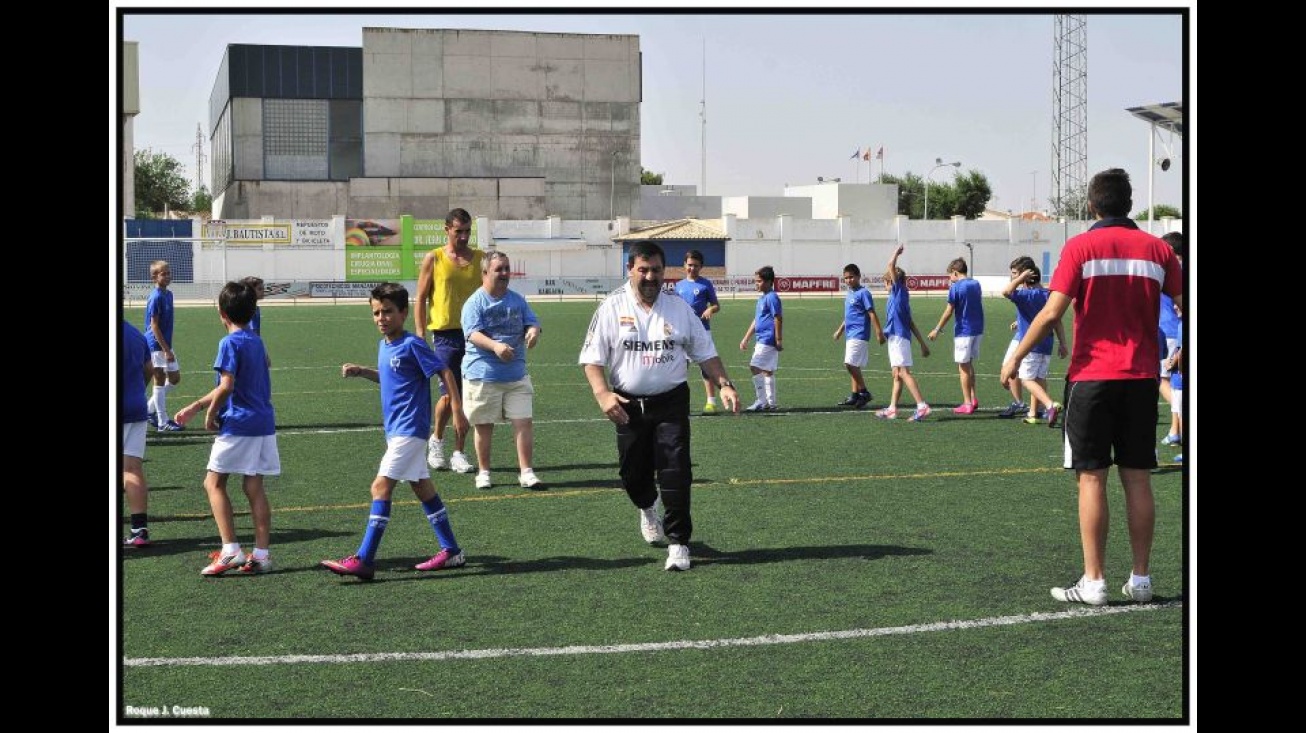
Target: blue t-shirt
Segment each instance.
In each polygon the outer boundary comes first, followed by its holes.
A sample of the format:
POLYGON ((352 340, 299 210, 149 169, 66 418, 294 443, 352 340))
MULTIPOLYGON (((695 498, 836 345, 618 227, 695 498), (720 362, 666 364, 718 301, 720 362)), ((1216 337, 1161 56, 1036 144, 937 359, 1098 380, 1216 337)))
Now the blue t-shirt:
POLYGON ((145 383, 144 368, 150 361, 150 349, 144 336, 135 326, 126 321, 122 321, 122 333, 120 383, 122 398, 120 422, 126 424, 145 421, 148 415, 147 400, 145 396, 145 383))
POLYGON ((982 302, 982 289, 978 281, 972 278, 964 278, 950 284, 947 302, 953 306, 955 319, 954 336, 969 336, 982 335, 984 330, 984 318, 982 302))
POLYGON ((271 397, 270 376, 267 355, 261 337, 246 329, 240 329, 227 334, 219 343, 217 356, 213 365, 218 382, 222 373, 230 373, 234 378, 234 389, 220 415, 221 423, 220 434, 238 436, 266 436, 275 434, 275 417, 271 397))
MULTIPOLYGON (((1184 390, 1184 383, 1182 371, 1180 371, 1181 367, 1171 369, 1170 376, 1170 384, 1172 389, 1177 390, 1184 390)), ((1182 348, 1182 320, 1177 320, 1175 328, 1175 337, 1178 344, 1176 350, 1182 348)), ((1174 354, 1172 352, 1166 356, 1168 358, 1174 354)))
POLYGON ((897 336, 912 341, 911 327, 912 317, 910 302, 910 295, 905 281, 895 281, 890 289, 886 310, 886 321, 884 329, 885 334, 897 336))
MULTIPOLYGON (((1175 312, 1173 298, 1162 292, 1160 303, 1159 326, 1161 333, 1165 335, 1165 339, 1177 339, 1179 332, 1179 317, 1175 312)), ((1161 341, 1162 347, 1164 349, 1165 340, 1161 341)))
POLYGON ((143 331, 151 351, 161 351, 163 347, 158 341, 150 325, 157 316, 159 331, 168 344, 172 348, 174 319, 173 293, 171 291, 155 288, 147 300, 144 326, 143 331))
POLYGON ((261 336, 261 312, 260 308, 256 306, 256 310, 246 328, 251 331, 261 336))
POLYGON ((464 304, 461 313, 461 325, 466 338, 466 349, 461 368, 463 379, 496 382, 515 382, 527 377, 526 363, 527 349, 524 338, 527 327, 539 326, 539 321, 523 296, 511 290, 506 291, 502 298, 496 299, 480 287, 464 304), (514 360, 505 363, 492 351, 482 349, 474 344, 471 335, 479 330, 494 341, 504 343, 514 349, 514 360))
MULTIPOLYGON (((1008 296, 1016 306, 1017 312, 1017 330, 1013 339, 1018 341, 1024 337, 1032 321, 1044 307, 1050 296, 1050 291, 1041 287, 1026 287, 1017 289, 1008 296)), ((1049 333, 1047 337, 1036 344, 1031 353, 1051 355, 1054 342, 1053 334, 1049 333)))
POLYGON ((859 284, 857 287, 848 290, 845 299, 845 310, 844 323, 846 340, 870 340, 870 321, 868 313, 874 310, 874 305, 869 290, 859 284))
POLYGON ((377 359, 382 413, 386 437, 429 437, 431 431, 432 409, 430 379, 445 369, 446 365, 425 341, 405 331, 392 343, 382 338, 379 343, 377 359))
POLYGON ((778 294, 773 290, 762 295, 756 303, 755 316, 755 334, 758 343, 772 346, 776 346, 775 329, 775 319, 782 316, 782 306, 778 294))
MULTIPOLYGON (((720 304, 714 286, 710 280, 701 277, 695 280, 683 279, 676 283, 675 292, 690 305, 696 315, 700 318, 709 305, 720 304)), ((710 320, 704 320, 703 324, 706 330, 710 330, 710 320)))

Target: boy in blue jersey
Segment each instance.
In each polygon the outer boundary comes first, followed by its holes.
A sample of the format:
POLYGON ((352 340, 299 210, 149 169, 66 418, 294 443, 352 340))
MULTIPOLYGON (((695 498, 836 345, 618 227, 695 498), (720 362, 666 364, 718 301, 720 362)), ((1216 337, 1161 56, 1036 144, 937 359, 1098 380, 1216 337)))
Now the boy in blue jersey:
POLYGON ((383 337, 378 345, 377 368, 346 363, 341 366, 342 378, 361 377, 380 384, 382 410, 387 448, 371 488, 372 501, 366 531, 357 552, 340 560, 324 560, 320 564, 335 573, 371 580, 375 573, 375 556, 390 517, 392 491, 399 481, 409 481, 435 534, 441 549, 436 555, 414 567, 419 570, 438 570, 465 565, 465 556, 456 541, 443 503, 429 477, 426 451, 432 418, 430 377, 439 373, 456 414, 462 414, 463 404, 452 370, 440 359, 424 339, 404 330, 409 308, 409 294, 401 284, 385 282, 371 291, 370 305, 373 320, 383 337))
POLYGON ((911 344, 913 334, 920 344, 923 357, 929 357, 930 350, 913 320, 905 271, 896 265, 898 258, 905 249, 900 243, 888 263, 883 279, 890 293, 887 306, 885 335, 888 342, 888 353, 894 381, 888 406, 876 412, 876 416, 885 419, 895 419, 897 415, 897 403, 904 385, 916 401, 916 408, 909 421, 920 422, 931 413, 931 409, 924 399, 918 384, 911 372, 912 360, 911 344))
MULTIPOLYGON (((1015 418, 1022 415, 1027 411, 1028 407, 1023 398, 1023 383, 1018 379, 1013 379, 1007 384, 1012 400, 1008 406, 998 413, 997 417, 1005 419, 1015 418)), ((1026 254, 1013 259, 1009 265, 1010 278, 1016 279, 1020 272, 1035 268, 1035 262, 1026 254)), ((1019 318, 1011 322, 1009 329, 1013 334, 1004 358, 1004 362, 1013 355, 1020 341, 1020 334, 1024 332, 1020 329, 1019 318)))
POLYGON ((255 311, 257 299, 254 290, 243 283, 228 282, 219 294, 217 310, 228 335, 220 340, 214 366, 218 386, 184 410, 190 414, 207 407, 204 429, 217 432, 210 454, 204 488, 222 540, 222 548, 210 555, 211 562, 200 571, 203 576, 217 576, 234 569, 246 574, 270 572, 272 565, 269 552, 271 524, 270 508, 264 489, 264 477, 280 475, 280 463, 275 431, 275 414, 271 399, 270 377, 266 352, 259 336, 246 328, 255 311), (244 553, 237 539, 233 509, 227 491, 228 477, 234 474, 240 475, 254 525, 254 548, 251 554, 244 553))
POLYGON ((120 371, 121 406, 120 410, 122 467, 122 480, 130 514, 131 531, 122 544, 128 547, 146 547, 151 545, 148 528, 148 488, 143 469, 143 460, 146 442, 147 424, 147 410, 144 392, 146 382, 154 376, 150 351, 146 339, 136 327, 124 320, 121 324, 120 371))
MULTIPOLYGON (((1051 332, 1046 338, 1037 343, 1031 351, 1020 361, 1018 375, 1024 387, 1030 393, 1030 402, 1024 423, 1035 424, 1039 423, 1038 410, 1040 405, 1046 406, 1044 414, 1048 427, 1055 427, 1063 406, 1051 398, 1047 390, 1046 376, 1049 368, 1053 346, 1053 336, 1051 332)), ((1036 266, 1030 265, 1018 272, 1003 290, 1002 295, 1013 302, 1017 310, 1017 329, 1014 343, 1018 345, 1023 338, 1031 322, 1043 308, 1050 296, 1050 291, 1042 286, 1041 273, 1036 266)), ((1051 324, 1059 346, 1059 356, 1064 359, 1068 352, 1064 343, 1064 332, 1059 318, 1051 324)), ((1008 356, 1015 350, 1009 349, 1008 356)))
POLYGON ((844 305, 844 319, 831 337, 836 341, 842 336, 845 340, 845 350, 844 365, 850 376, 850 396, 838 405, 860 409, 871 401, 872 395, 866 386, 862 370, 868 363, 870 327, 874 326, 874 333, 877 343, 885 344, 885 336, 868 289, 862 286, 860 269, 855 263, 849 263, 843 270, 842 278, 847 290, 844 305))
MULTIPOLYGON (((1159 316, 1159 327, 1165 339, 1162 343, 1162 355, 1160 389, 1161 396, 1166 402, 1174 403, 1170 381, 1170 372, 1168 358, 1179 347, 1180 317, 1171 297, 1162 292, 1159 316)), ((1161 442, 1166 446, 1180 445, 1182 441, 1182 429, 1179 411, 1173 411, 1169 432, 1161 442)), ((1170 246, 1182 264, 1186 253, 1186 236, 1180 232, 1170 232, 1161 237, 1170 246)))
POLYGON ((927 335, 931 341, 935 340, 948 320, 956 313, 957 318, 954 328, 954 360, 958 365, 962 399, 960 405, 952 410, 956 414, 973 414, 978 408, 974 363, 978 359, 984 328, 984 317, 982 301, 982 289, 979 282, 968 276, 968 267, 964 258, 956 258, 948 265, 947 272, 951 282, 948 295, 948 302, 936 327, 927 335))
POLYGON ((167 394, 180 382, 180 368, 173 349, 174 306, 173 293, 168 290, 171 280, 170 264, 164 260, 156 260, 151 265, 151 280, 157 285, 147 300, 144 332, 150 349, 153 368, 154 390, 147 404, 148 418, 159 431, 178 431, 184 428, 169 418, 166 403, 167 394))
MULTIPOLYGON (((701 320, 710 337, 710 320, 720 309, 718 298, 713 283, 700 275, 705 258, 699 250, 689 250, 686 254, 684 262, 685 278, 676 283, 675 292, 690 305, 694 312, 701 320)), ((717 414, 717 386, 700 367, 706 395, 706 402, 703 409, 703 414, 717 414)))
POLYGON ((764 266, 755 272, 755 288, 763 294, 756 303, 755 316, 739 344, 740 350, 745 350, 750 339, 756 334, 756 342, 753 355, 750 361, 750 369, 757 399, 744 411, 751 412, 769 411, 778 409, 774 372, 778 369, 779 352, 783 351, 782 324, 782 306, 779 296, 774 291, 775 272, 771 266, 764 266))
POLYGON ((482 288, 474 292, 463 305, 460 319, 467 346, 461 368, 465 395, 465 413, 474 430, 474 442, 479 468, 474 484, 481 489, 491 489, 490 462, 492 439, 495 423, 504 420, 511 422, 515 438, 519 471, 519 486, 536 490, 542 483, 533 470, 533 386, 526 367, 527 350, 535 347, 541 331, 540 323, 524 296, 509 289, 511 266, 508 255, 500 251, 491 251, 482 258, 482 288))

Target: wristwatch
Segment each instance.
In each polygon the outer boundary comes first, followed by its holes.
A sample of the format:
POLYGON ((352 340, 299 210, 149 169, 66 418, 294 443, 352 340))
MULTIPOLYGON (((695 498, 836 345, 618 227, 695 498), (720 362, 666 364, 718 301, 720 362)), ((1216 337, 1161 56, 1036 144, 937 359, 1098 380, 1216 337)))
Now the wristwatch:
POLYGON ((719 384, 718 387, 720 389, 728 388, 735 389, 735 386, 731 380, 727 379, 724 382, 719 384))

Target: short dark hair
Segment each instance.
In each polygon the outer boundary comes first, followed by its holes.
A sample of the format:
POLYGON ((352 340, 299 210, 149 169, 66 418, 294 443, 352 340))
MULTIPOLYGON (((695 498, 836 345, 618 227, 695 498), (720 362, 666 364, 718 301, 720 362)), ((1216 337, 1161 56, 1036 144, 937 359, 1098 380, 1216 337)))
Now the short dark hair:
POLYGON ((843 269, 843 274, 850 274, 856 277, 860 278, 861 274, 860 268, 854 263, 848 263, 843 269))
POLYGON ((767 265, 760 268, 754 273, 765 282, 773 282, 775 279, 775 273, 772 266, 767 265))
POLYGON ((241 282, 251 287, 257 288, 264 285, 264 280, 256 276, 247 276, 242 278, 241 282))
POLYGON ((393 282, 385 282, 375 287, 370 294, 371 299, 379 302, 390 301, 399 312, 407 311, 409 307, 409 293, 403 285, 393 282))
POLYGON ((685 255, 685 260, 696 260, 701 263, 705 261, 702 253, 698 250, 694 249, 689 249, 685 255))
POLYGON ((470 214, 464 209, 460 208, 454 208, 447 213, 445 221, 446 226, 454 225, 456 223, 466 223, 470 224, 472 219, 470 214))
POLYGON ((1167 233, 1161 237, 1167 244, 1169 244, 1176 255, 1182 258, 1186 258, 1187 246, 1186 234, 1177 231, 1167 233))
POLYGON ((1090 181, 1088 188, 1088 201, 1097 215, 1104 218, 1127 217, 1132 207, 1132 187, 1128 173, 1121 168, 1113 168, 1095 174, 1090 181))
POLYGON ((665 265, 665 254, 661 247, 655 242, 646 240, 632 243, 628 251, 627 262, 627 269, 633 268, 636 259, 641 259, 652 260, 655 256, 665 265))
POLYGON ((1017 271, 1017 273, 1024 270, 1030 270, 1035 269, 1036 266, 1034 260, 1029 256, 1023 255, 1017 257, 1010 262, 1009 269, 1017 271))
POLYGON ((959 257, 950 262, 947 269, 947 272, 952 272, 954 271, 960 274, 964 275, 968 274, 968 268, 965 259, 959 257))
POLYGON ((218 309, 231 322, 243 327, 251 321, 257 307, 257 294, 253 288, 244 282, 232 282, 226 283, 220 292, 218 298, 218 309))

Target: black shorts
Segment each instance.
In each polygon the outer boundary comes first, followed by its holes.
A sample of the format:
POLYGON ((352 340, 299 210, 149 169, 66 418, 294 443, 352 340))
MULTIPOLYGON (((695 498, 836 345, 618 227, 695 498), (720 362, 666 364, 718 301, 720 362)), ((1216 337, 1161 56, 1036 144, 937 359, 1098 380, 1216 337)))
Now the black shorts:
POLYGON ((1151 469, 1157 467, 1155 447, 1159 388, 1156 378, 1129 380, 1085 381, 1068 382, 1064 394, 1065 469, 1094 470, 1108 468, 1113 464, 1132 469, 1151 469))
MULTIPOLYGON (((465 353, 466 346, 464 333, 461 329, 431 330, 433 349, 438 357, 452 370, 456 384, 462 389, 462 373, 461 366, 465 353)), ((439 383, 439 391, 442 396, 446 393, 442 379, 439 383)))

